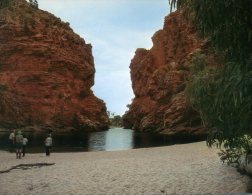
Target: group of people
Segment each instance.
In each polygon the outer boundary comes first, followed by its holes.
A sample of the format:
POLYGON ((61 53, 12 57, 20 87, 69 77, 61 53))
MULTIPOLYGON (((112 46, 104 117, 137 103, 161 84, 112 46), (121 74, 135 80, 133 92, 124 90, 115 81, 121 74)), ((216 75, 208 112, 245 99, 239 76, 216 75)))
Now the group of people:
POLYGON ((16 157, 17 159, 21 159, 21 153, 24 158, 26 151, 26 147, 28 143, 28 139, 23 135, 22 135, 21 131, 18 131, 16 134, 15 130, 10 134, 9 138, 10 142, 10 152, 12 152, 15 147, 16 149, 16 157))
MULTIPOLYGON (((21 159, 21 156, 24 157, 26 153, 26 149, 28 142, 28 138, 24 135, 23 135, 21 131, 16 132, 14 129, 9 136, 10 146, 10 152, 13 152, 14 147, 16 150, 16 157, 17 159, 21 159)), ((52 146, 52 137, 49 133, 44 142, 45 146, 45 148, 46 156, 50 156, 50 154, 52 146)))

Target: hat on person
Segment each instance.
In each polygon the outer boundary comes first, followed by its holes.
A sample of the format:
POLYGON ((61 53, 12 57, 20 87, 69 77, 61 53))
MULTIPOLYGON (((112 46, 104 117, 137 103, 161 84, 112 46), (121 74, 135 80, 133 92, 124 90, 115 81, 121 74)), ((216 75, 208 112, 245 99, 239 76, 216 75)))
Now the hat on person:
POLYGON ((18 133, 19 135, 23 133, 19 130, 18 133))

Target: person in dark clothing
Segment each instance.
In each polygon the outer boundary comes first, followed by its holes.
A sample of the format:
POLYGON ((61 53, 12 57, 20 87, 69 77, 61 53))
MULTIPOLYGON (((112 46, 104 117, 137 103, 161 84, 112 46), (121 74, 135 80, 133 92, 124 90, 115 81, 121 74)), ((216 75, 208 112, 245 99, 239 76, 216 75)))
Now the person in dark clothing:
POLYGON ((18 131, 17 135, 15 136, 16 146, 16 157, 17 159, 21 159, 21 155, 23 143, 23 136, 21 131, 18 131))

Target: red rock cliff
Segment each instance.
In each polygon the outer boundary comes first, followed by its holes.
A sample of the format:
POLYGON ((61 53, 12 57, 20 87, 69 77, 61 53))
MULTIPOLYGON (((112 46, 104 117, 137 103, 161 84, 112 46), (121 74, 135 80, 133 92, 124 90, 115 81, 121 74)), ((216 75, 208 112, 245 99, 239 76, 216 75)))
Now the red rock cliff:
POLYGON ((24 0, 12 0, 9 6, 0 9, 0 115, 0 125, 3 127, 15 127, 31 125, 48 125, 54 127, 74 127, 84 130, 99 130, 108 128, 108 118, 105 105, 103 101, 95 97, 91 89, 94 83, 94 77, 95 71, 91 45, 86 43, 82 38, 73 32, 68 23, 64 23, 58 18, 47 12, 32 7, 24 0))
POLYGON ((204 136, 206 132, 202 126, 200 118, 198 114, 194 112, 188 104, 185 97, 185 86, 190 72, 187 61, 188 61, 193 53, 203 48, 205 43, 197 37, 195 28, 189 25, 187 21, 182 17, 182 13, 177 11, 166 17, 163 29, 156 32, 152 38, 153 46, 150 50, 142 49, 137 49, 130 65, 132 85, 135 96, 128 112, 126 112, 123 118, 125 128, 131 128, 142 131, 155 131, 171 135, 184 136, 204 136))

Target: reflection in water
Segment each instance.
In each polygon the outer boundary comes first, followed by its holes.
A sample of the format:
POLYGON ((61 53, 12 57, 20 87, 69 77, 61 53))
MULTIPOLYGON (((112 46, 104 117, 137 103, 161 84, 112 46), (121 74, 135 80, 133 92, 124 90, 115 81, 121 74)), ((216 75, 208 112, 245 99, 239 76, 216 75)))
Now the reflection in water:
POLYGON ((105 146, 106 146, 105 149, 107 151, 114 150, 131 149, 133 148, 133 144, 132 140, 133 136, 133 132, 134 131, 130 130, 125 131, 121 129, 112 129, 106 133, 105 146))
POLYGON ((105 150, 105 142, 106 132, 95 132, 97 133, 93 133, 89 135, 88 144, 88 150, 93 151, 101 151, 105 150))
MULTIPOLYGON (((136 132, 130 129, 126 129, 117 128, 113 129, 109 129, 108 131, 102 132, 95 132, 88 135, 88 150, 91 151, 104 151, 123 150, 135 148, 152 147, 160 146, 171 145, 175 143, 170 140, 166 140, 164 136, 155 134, 136 132)), ((182 143, 180 142, 175 142, 178 143, 182 143)))
POLYGON ((129 149, 133 148, 133 132, 132 130, 118 129, 110 129, 109 131, 103 132, 93 133, 89 135, 88 148, 89 151, 105 151, 120 150, 129 149))

